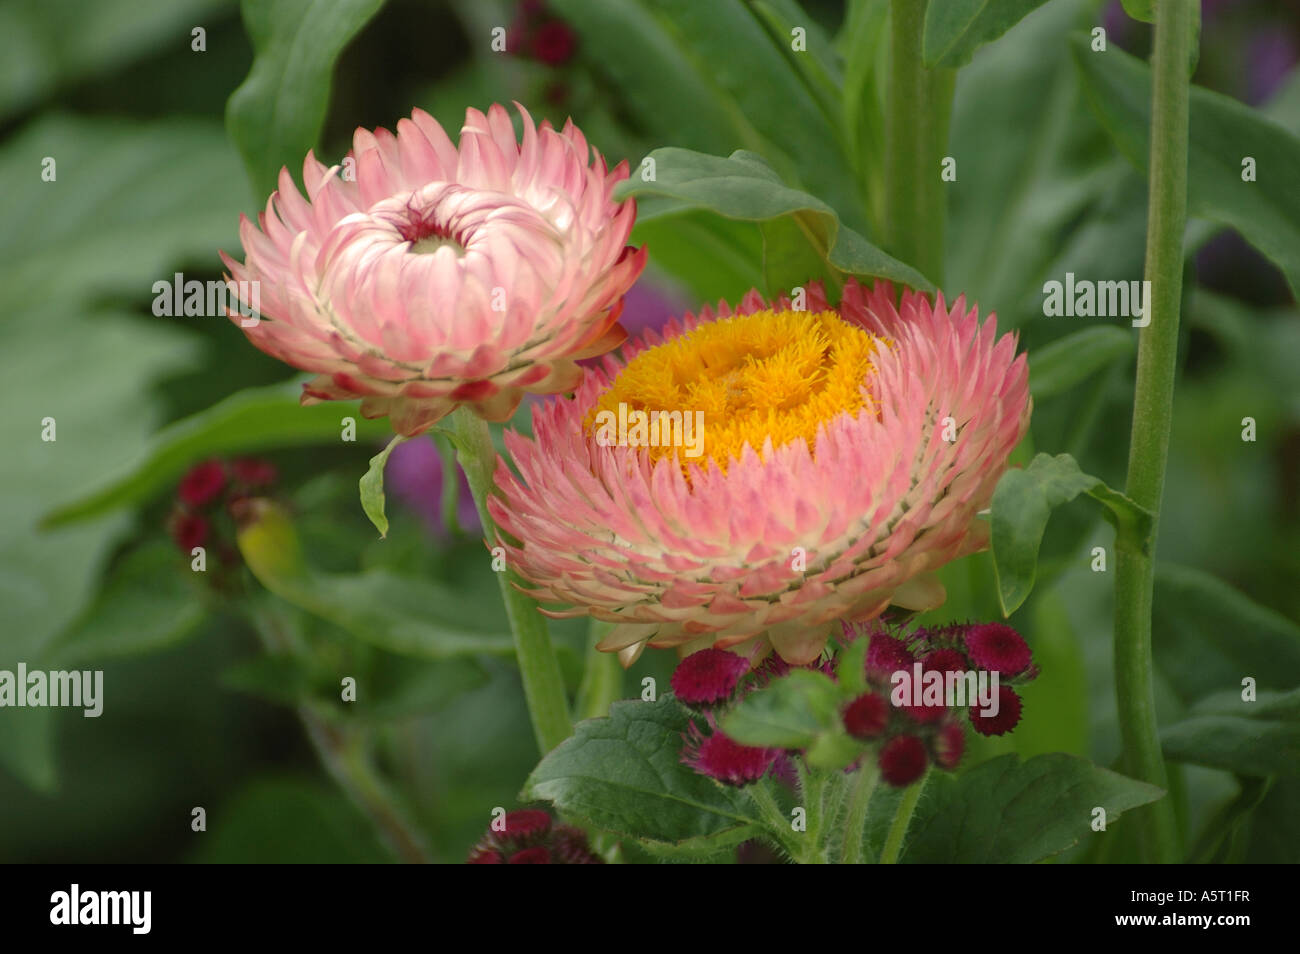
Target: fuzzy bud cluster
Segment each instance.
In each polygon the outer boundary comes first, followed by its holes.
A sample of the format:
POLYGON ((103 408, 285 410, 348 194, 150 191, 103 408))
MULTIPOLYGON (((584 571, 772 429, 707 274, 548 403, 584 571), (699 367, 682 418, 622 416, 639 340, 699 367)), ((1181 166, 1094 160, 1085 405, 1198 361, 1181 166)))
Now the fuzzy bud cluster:
POLYGON ((1028 645, 1016 630, 1002 623, 955 624, 936 628, 920 628, 910 633, 878 621, 863 630, 845 625, 846 639, 869 638, 864 667, 869 690, 846 704, 841 713, 846 730, 857 739, 879 743, 878 762, 882 778, 892 786, 906 786, 919 779, 931 763, 949 771, 959 764, 965 749, 964 720, 977 732, 987 736, 1006 734, 1018 724, 1024 706, 1013 685, 1031 681, 1037 674, 1028 645), (983 685, 991 695, 986 699, 964 698, 958 702, 939 690, 922 692, 922 702, 909 689, 918 675, 930 686, 983 685))
POLYGON ((467 863, 472 864, 603 864, 604 860, 592 851, 583 830, 571 826, 554 824, 548 811, 537 809, 524 809, 505 814, 500 820, 500 831, 493 827, 470 852, 467 863))

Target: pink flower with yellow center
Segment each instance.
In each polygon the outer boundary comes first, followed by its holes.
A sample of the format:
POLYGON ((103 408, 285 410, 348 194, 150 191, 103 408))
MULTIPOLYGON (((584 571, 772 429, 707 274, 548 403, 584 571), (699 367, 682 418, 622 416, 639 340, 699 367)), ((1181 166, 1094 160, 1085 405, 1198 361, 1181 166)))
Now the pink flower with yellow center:
POLYGON ((519 476, 500 461, 491 513, 506 535, 507 559, 542 602, 571 604, 551 616, 589 615, 616 625, 599 646, 632 662, 644 647, 733 648, 757 658, 772 648, 787 662, 803 665, 818 658, 837 620, 871 620, 892 603, 917 610, 937 606, 946 595, 930 570, 987 545, 988 525, 976 515, 985 508, 1030 417, 1027 365, 1011 334, 998 338, 993 317, 982 323, 961 297, 951 306, 907 290, 896 307, 894 289, 885 282, 868 289, 850 280, 836 310, 818 285, 810 287, 806 309, 795 311, 784 297, 770 306, 752 291, 733 313, 725 303, 646 335, 588 372, 572 399, 553 400, 535 410, 533 439, 507 432, 507 446, 519 476), (655 429, 643 427, 638 411, 659 415, 655 429), (703 439, 685 432, 696 411, 703 439))
POLYGON ((510 418, 525 392, 548 394, 571 390, 583 375, 576 360, 606 353, 627 337, 617 322, 623 296, 644 268, 645 252, 627 246, 636 205, 612 200, 612 189, 628 175, 626 162, 611 170, 571 121, 558 133, 545 121, 537 128, 521 106, 522 140, 503 106, 495 105, 485 114, 470 108, 457 146, 428 114, 418 109, 392 132, 356 130, 353 149, 343 165, 327 168, 309 153, 304 164, 305 199, 285 169, 257 225, 241 217, 244 264, 222 254, 234 282, 257 282, 257 302, 261 317, 256 323, 232 310, 230 316, 261 351, 318 376, 304 387, 303 403, 361 398, 363 416, 390 417, 396 432, 418 434, 459 405, 469 405, 490 421, 510 418))

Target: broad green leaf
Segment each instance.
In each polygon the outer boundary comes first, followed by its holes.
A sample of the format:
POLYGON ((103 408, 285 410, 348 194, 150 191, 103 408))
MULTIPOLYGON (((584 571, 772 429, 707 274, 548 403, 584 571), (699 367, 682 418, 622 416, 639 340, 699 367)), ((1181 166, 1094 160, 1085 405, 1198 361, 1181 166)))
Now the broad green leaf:
POLYGON ((1108 827, 1126 811, 1158 800, 1165 794, 1161 789, 1105 769, 1080 758, 1063 754, 1046 754, 1020 762, 1015 755, 1005 755, 977 765, 958 776, 932 772, 924 798, 917 805, 902 858, 904 863, 1032 863, 1062 852, 1086 837, 1113 838, 1124 836, 1092 830, 1094 808, 1104 808, 1108 827))
POLYGON ((841 693, 826 674, 809 670, 797 669, 746 696, 722 719, 722 728, 732 738, 744 745, 785 748, 803 748, 811 744, 819 735, 835 726, 837 719, 836 710, 841 693))
POLYGON ((1161 730, 1160 739, 1166 758, 1225 769, 1244 776, 1300 775, 1300 688, 1284 694, 1260 692, 1256 701, 1243 701, 1240 690, 1218 694, 1202 701, 1182 720, 1161 730))
POLYGON ((191 52, 191 29, 234 5, 232 0, 98 0, 92 4, 79 0, 9 0, 0 7, 0 115, 8 116, 75 82, 116 69, 163 49, 191 52))
POLYGON ((1042 284, 1053 275, 1047 272, 1062 245, 1086 219, 1084 212, 1103 193, 1116 171, 1105 166, 1113 153, 1102 130, 1080 106, 1079 78, 1060 66, 1068 51, 1068 36, 1095 20, 1095 5, 1084 0, 1054 0, 1029 15, 958 73, 947 152, 957 160, 956 181, 944 184, 949 199, 944 289, 951 300, 960 294, 986 311, 996 311, 1001 328, 1016 328, 1042 316, 1042 284))
POLYGON ((714 82, 708 63, 699 61, 686 46, 670 20, 639 0, 608 0, 597 4, 586 0, 554 0, 550 5, 576 29, 583 39, 579 56, 596 63, 623 92, 626 106, 635 111, 653 141, 682 143, 700 150, 722 152, 742 146, 750 148, 760 146, 760 138, 747 119, 714 82))
POLYGON ((497 605, 466 605, 460 592, 431 580, 407 578, 379 568, 356 574, 327 574, 314 571, 304 561, 297 533, 286 512, 270 501, 256 501, 238 535, 239 548, 250 570, 267 589, 286 601, 345 630, 359 639, 396 654, 435 659, 464 654, 513 655, 513 645, 503 611, 497 605))
MULTIPOLYGON (((45 307, 0 315, 6 345, 0 352, 0 400, 6 410, 0 420, 0 444, 6 448, 6 460, 0 480, 0 522, 6 529, 0 544, 0 600, 5 608, 5 625, 0 636, 0 669, 12 669, 18 661, 36 664, 44 647, 75 618, 95 592, 96 578, 128 522, 120 517, 46 534, 37 529, 39 515, 74 491, 85 475, 133 456, 157 421, 147 388, 166 371, 191 363, 194 353, 190 343, 172 329, 149 329, 127 314, 51 303, 45 307), (53 441, 42 440, 47 418, 54 423, 53 441)), ((49 789, 54 783, 54 762, 47 746, 50 709, 6 710, 0 741, 0 764, 30 784, 49 789)))
POLYGON ((388 422, 360 419, 354 405, 329 402, 305 407, 299 404, 300 388, 294 383, 243 390, 202 412, 176 422, 155 433, 142 453, 99 487, 50 512, 44 519, 44 526, 59 527, 147 501, 159 491, 174 484, 193 462, 212 456, 282 449, 341 440, 345 416, 355 420, 358 440, 380 440, 392 435, 388 422))
POLYGON ((868 218, 877 234, 882 229, 884 185, 881 144, 884 140, 883 104, 888 62, 888 0, 849 0, 843 25, 834 42, 845 61, 841 100, 841 123, 845 131, 850 162, 860 180, 866 198, 868 218))
POLYGON ((395 447, 404 441, 405 437, 397 434, 380 453, 371 458, 367 472, 360 478, 359 485, 360 499, 363 510, 379 532, 381 537, 387 536, 388 520, 385 514, 385 496, 383 486, 384 470, 389 456, 395 447))
POLYGON ((249 75, 230 97, 226 112, 227 129, 243 155, 248 175, 260 197, 274 191, 280 169, 284 166, 297 173, 308 151, 315 147, 326 116, 334 63, 346 45, 384 5, 382 0, 242 0, 242 14, 256 53, 249 75))
POLYGON ((523 798, 550 800, 560 812, 615 834, 698 849, 705 839, 718 839, 721 846, 735 844, 738 837, 747 837, 758 821, 743 794, 698 774, 680 761, 682 738, 690 723, 689 713, 667 694, 654 703, 620 702, 611 706, 609 718, 580 721, 573 736, 549 753, 531 774, 524 786, 523 798))
POLYGON ((764 284, 762 236, 749 223, 726 220, 703 210, 693 210, 651 219, 639 218, 632 235, 632 242, 646 245, 653 255, 655 267, 661 268, 686 285, 696 302, 737 301, 752 288, 760 287, 764 284))
MULTIPOLYGON (((4 193, 5 212, 0 222, 0 302, 11 320, 16 310, 55 301, 84 301, 118 295, 143 301, 152 297, 153 282, 173 279, 172 266, 189 261, 209 262, 214 270, 221 266, 215 250, 237 244, 238 210, 247 203, 248 191, 235 154, 217 124, 175 117, 165 123, 142 123, 119 119, 85 119, 54 114, 23 127, 0 151, 0 180, 12 184, 4 193), (54 158, 56 181, 41 181, 42 158, 54 158)), ((206 318, 149 318, 159 326, 192 321, 229 321, 223 316, 206 318)))
MULTIPOLYGON (((820 261, 827 263, 839 284, 848 275, 885 278, 927 291, 934 287, 916 270, 887 255, 858 234, 842 225, 835 211, 815 197, 785 185, 761 156, 739 150, 726 159, 669 146, 653 152, 655 179, 649 182, 636 175, 616 188, 618 198, 656 196, 672 200, 657 207, 647 202, 641 214, 650 218, 689 207, 706 209, 729 219, 759 222, 790 216, 820 261)), ((800 272, 768 271, 768 291, 773 294, 803 283, 810 277, 800 272)))
POLYGON ((60 633, 43 653, 52 667, 75 668, 93 660, 155 651, 175 645, 190 636, 208 613, 193 577, 188 558, 166 542, 146 545, 131 553, 113 570, 102 591, 75 623, 60 633))
POLYGON ((1004 614, 1008 616, 1024 602, 1033 587, 1040 545, 1051 511, 1082 493, 1088 494, 1107 507, 1105 514, 1116 524, 1118 533, 1127 534, 1144 546, 1150 539, 1151 515, 1124 495, 1106 486, 1100 479, 1082 472, 1073 458, 1065 454, 1054 456, 1039 453, 1026 469, 1008 469, 999 482, 992 501, 992 547, 997 574, 999 595, 1004 614))
POLYGON ((1201 570, 1158 562, 1155 573, 1152 636, 1156 665, 1182 700, 1189 704, 1228 686, 1239 686, 1242 678, 1253 677, 1261 689, 1285 690, 1300 684, 1300 625, 1253 600, 1226 583, 1201 570))
POLYGON ((1122 0, 1122 5, 1127 15, 1132 18, 1150 24, 1155 23, 1155 0, 1122 0))
POLYGON ((621 89, 623 107, 633 112, 651 144, 671 143, 708 153, 725 154, 740 148, 763 153, 783 176, 837 207, 851 225, 866 225, 859 212, 863 194, 846 158, 835 107, 838 99, 828 87, 835 83, 834 61, 814 20, 802 15, 793 0, 777 0, 758 6, 742 0, 608 0, 595 4, 580 0, 558 0, 555 7, 584 37, 581 52, 621 89), (806 30, 807 51, 792 51, 792 37, 782 21, 790 17, 806 30))
POLYGON ((927 67, 957 68, 967 64, 976 49, 1000 37, 1029 13, 1047 0, 944 0, 944 2, 932 2, 927 5, 923 39, 923 60, 927 67))
POLYGON ((1136 335, 1124 329, 1111 326, 1099 326, 1081 330, 1058 339, 1030 354, 1030 391, 1035 400, 1046 399, 1068 391, 1098 371, 1134 353, 1136 348, 1136 335))
MULTIPOLYGON (((1193 86, 1190 98, 1188 161, 1188 214, 1234 228, 1283 271, 1294 293, 1300 289, 1300 191, 1294 187, 1295 171, 1300 164, 1300 138, 1255 111, 1228 97, 1193 86), (1255 161, 1255 181, 1243 181, 1243 160, 1255 161)), ((1082 37, 1072 45, 1092 106, 1125 157, 1142 171, 1148 163, 1151 86, 1149 66, 1113 46, 1105 54, 1093 54, 1082 37)))

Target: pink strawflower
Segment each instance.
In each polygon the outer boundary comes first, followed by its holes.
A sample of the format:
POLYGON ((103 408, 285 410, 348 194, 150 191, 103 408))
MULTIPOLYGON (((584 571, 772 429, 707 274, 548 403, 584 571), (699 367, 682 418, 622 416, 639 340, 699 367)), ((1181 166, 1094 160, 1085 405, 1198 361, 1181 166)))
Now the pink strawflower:
POLYGON ((556 616, 588 615, 617 624, 600 645, 630 663, 646 645, 730 648, 753 642, 753 659, 772 646, 784 660, 800 665, 816 660, 838 619, 871 620, 892 603, 911 609, 931 608, 944 600, 943 588, 930 571, 988 544, 988 524, 979 518, 1029 421, 1028 370, 1011 334, 998 339, 993 318, 981 323, 961 298, 951 305, 906 290, 898 307, 887 282, 868 288, 849 281, 838 309, 832 310, 820 285, 810 282, 805 310, 794 311, 785 297, 769 306, 752 291, 734 312, 724 303, 647 335, 586 373, 573 399, 553 400, 533 410, 533 439, 507 432, 506 444, 520 476, 500 461, 496 477, 502 493, 489 503, 511 563, 544 602, 570 604, 556 616), (703 453, 693 458, 684 440, 657 445, 613 423, 618 404, 638 410, 703 414, 703 453))
POLYGON ((536 846, 524 849, 514 854, 507 860, 506 864, 551 864, 551 853, 545 846, 536 846))
POLYGON ((1011 676, 1024 672, 1032 662, 1032 651, 1015 629, 1002 623, 985 623, 970 627, 965 634, 965 644, 968 655, 976 668, 1011 676))
POLYGON ((709 706, 730 698, 741 678, 749 669, 749 661, 735 654, 724 650, 708 648, 685 657, 678 665, 671 678, 672 693, 680 701, 688 705, 709 706))
POLYGON ((302 171, 308 198, 301 196, 286 168, 257 225, 243 217, 240 233, 247 260, 242 264, 222 253, 233 281, 258 283, 261 320, 254 325, 233 309, 229 314, 260 350, 318 376, 304 386, 303 403, 362 398, 361 411, 367 417, 389 416, 396 432, 416 435, 461 404, 492 420, 508 420, 525 392, 551 394, 570 391, 583 376, 576 360, 609 351, 626 337, 617 322, 622 297, 644 267, 645 251, 626 246, 636 213, 633 201, 614 202, 611 190, 628 175, 626 162, 611 170, 571 121, 558 133, 545 121, 538 128, 521 105, 522 141, 504 107, 494 104, 486 115, 470 108, 457 146, 428 114, 420 110, 397 123, 397 132, 357 130, 345 164, 327 168, 309 152, 302 171))

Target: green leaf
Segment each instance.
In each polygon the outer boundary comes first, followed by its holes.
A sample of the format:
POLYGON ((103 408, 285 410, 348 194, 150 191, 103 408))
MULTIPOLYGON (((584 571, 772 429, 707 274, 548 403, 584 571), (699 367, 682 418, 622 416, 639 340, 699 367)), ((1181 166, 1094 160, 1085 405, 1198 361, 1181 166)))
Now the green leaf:
POLYGON ((343 416, 354 417, 359 440, 379 440, 392 434, 387 421, 368 421, 357 416, 354 406, 325 403, 303 407, 299 403, 300 388, 294 383, 242 390, 209 409, 176 422, 155 433, 142 453, 99 487, 46 514, 42 525, 51 528, 73 523, 147 501, 160 490, 172 486, 192 462, 208 457, 326 443, 341 440, 343 416))
POLYGON ((1106 486, 1099 478, 1083 473, 1070 455, 1039 454, 1024 470, 1010 469, 1002 476, 992 499, 992 545, 1000 599, 1004 615, 1008 616, 1023 603, 1032 589, 1036 575, 1038 552, 1051 510, 1085 493, 1105 505, 1107 517, 1117 525, 1117 533, 1127 535, 1144 546, 1149 542, 1152 519, 1150 513, 1122 494, 1106 486))
POLYGON ((226 112, 227 130, 243 155, 248 175, 259 195, 269 195, 275 188, 280 168, 299 169, 308 151, 315 147, 325 119, 334 64, 344 47, 382 7, 384 0, 242 0, 242 14, 256 54, 248 76, 230 97, 226 112))
POLYGON ((622 106, 634 112, 650 143, 673 143, 688 148, 722 155, 739 148, 764 153, 783 176, 839 209, 852 225, 866 225, 859 214, 863 194, 847 160, 836 109, 838 96, 834 61, 819 27, 790 0, 758 5, 742 0, 605 0, 597 5, 582 0, 561 0, 556 6, 585 38, 581 54, 594 60, 623 92, 622 106), (795 52, 786 19, 806 30, 807 51, 795 52))
POLYGON ((8 116, 73 83, 114 70, 166 48, 190 52, 190 30, 229 6, 229 0, 99 0, 91 5, 79 0, 11 0, 0 6, 0 115, 8 116))
POLYGON ((632 235, 632 243, 645 245, 653 250, 655 264, 686 285, 693 300, 701 302, 736 301, 751 289, 764 284, 762 235, 748 223, 729 221, 700 209, 648 219, 639 218, 632 235))
MULTIPOLYGON (((16 310, 57 301, 78 303, 114 296, 145 298, 154 282, 172 277, 171 266, 183 261, 211 262, 218 269, 217 247, 237 241, 238 209, 248 201, 248 191, 236 158, 218 125, 174 116, 165 123, 141 123, 120 119, 83 119, 54 114, 24 127, 0 152, 0 180, 14 184, 5 194, 6 212, 0 227, 0 301, 11 320, 16 310), (45 156, 56 160, 56 181, 41 181, 39 162, 45 156)), ((227 322, 223 316, 203 319, 152 318, 158 326, 196 320, 227 322)))
POLYGON ((1030 354, 1030 391, 1035 400, 1046 399, 1068 391, 1092 375, 1116 362, 1133 354, 1136 348, 1136 337, 1132 332, 1110 326, 1099 326, 1082 330, 1058 339, 1030 354))
POLYGON ((44 651, 50 667, 73 668, 93 660, 151 652, 176 645, 191 635, 208 613, 195 585, 186 578, 192 575, 187 558, 169 544, 160 542, 143 546, 126 557, 112 573, 100 594, 75 623, 57 637, 44 651))
POLYGON ((923 40, 923 61, 927 68, 939 67, 956 68, 968 64, 975 50, 1001 36, 1028 14, 1047 0, 945 0, 929 3, 926 10, 923 40))
MULTIPOLYGON (((655 162, 655 181, 644 181, 638 173, 615 188, 618 198, 653 196, 674 200, 657 206, 647 202, 641 213, 647 217, 681 211, 685 207, 706 209, 727 218, 761 223, 789 216, 821 263, 825 263, 838 284, 848 275, 885 278, 926 291, 934 288, 917 270, 890 257, 860 235, 842 225, 835 211, 815 197, 785 185, 763 158, 753 153, 738 150, 726 159, 670 146, 650 153, 655 162)), ((767 268, 769 294, 774 294, 805 282, 810 276, 801 269, 794 271, 767 268)))
POLYGON ((998 42, 987 47, 959 74, 951 121, 948 154, 958 159, 957 180, 946 184, 949 208, 944 289, 952 300, 960 293, 989 311, 996 310, 1000 328, 1019 327, 1042 316, 1042 286, 1061 247, 1087 219, 1085 214, 1118 173, 1129 173, 1122 163, 1109 167, 1110 151, 1104 132, 1080 108, 1079 77, 1060 68, 1071 32, 1095 21, 1095 4, 1078 0, 1053 0, 1020 22, 998 42), (998 129, 998 148, 989 148, 990 129, 998 129))
POLYGON ((911 823, 902 861, 906 863, 1033 863, 1064 851, 1085 837, 1122 837, 1091 830, 1094 808, 1104 808, 1108 827, 1125 812, 1155 801, 1165 794, 1160 788, 1121 775, 1073 756, 1058 753, 1037 756, 1022 762, 1013 755, 1005 755, 980 764, 955 777, 944 773, 933 773, 911 823))
POLYGON ((388 520, 385 514, 385 496, 383 486, 383 474, 388 459, 393 449, 407 439, 401 435, 396 435, 380 453, 370 459, 368 471, 360 478, 359 485, 360 499, 363 510, 379 532, 381 537, 386 537, 388 528, 388 520))
POLYGON ((1127 15, 1136 20, 1150 24, 1155 24, 1155 0, 1122 0, 1122 5, 1127 15))
POLYGON ((836 45, 845 61, 841 99, 840 122, 845 132, 849 158, 865 193, 868 219, 876 235, 883 229, 884 172, 883 167, 884 116, 883 107, 888 69, 888 0, 850 0, 836 45))
POLYGON ((1255 601, 1212 575, 1189 567, 1157 563, 1155 573, 1152 640, 1156 664, 1180 699, 1189 704, 1228 686, 1238 686, 1243 677, 1253 677, 1261 689, 1285 690, 1300 684, 1300 625, 1255 601))
POLYGON ((836 725, 840 691, 825 673, 798 669, 743 698, 722 720, 723 731, 743 745, 785 748, 803 748, 811 745, 818 736, 836 725))
MULTIPOLYGON (((1193 86, 1190 97, 1190 136, 1188 150, 1188 215, 1232 227, 1281 269, 1294 293, 1300 293, 1300 191, 1294 187, 1295 170, 1300 163, 1300 138, 1253 110, 1228 97, 1193 86), (1242 181, 1243 161, 1247 156, 1255 160, 1257 181, 1242 181)), ((1123 155, 1140 170, 1147 169, 1151 88, 1149 66, 1113 46, 1104 53, 1093 54, 1084 38, 1078 38, 1072 46, 1091 104, 1123 155)))
POLYGON ((263 499, 255 502, 250 517, 238 533, 238 546, 251 572, 270 592, 305 611, 333 623, 359 639, 396 654, 436 659, 463 654, 513 655, 513 645, 503 611, 497 604, 467 605, 460 592, 436 581, 403 577, 380 568, 357 574, 328 574, 315 571, 305 564, 296 530, 283 509, 263 499))
POLYGON ((1166 758, 1228 770, 1243 776, 1300 775, 1300 688, 1284 694, 1260 692, 1255 702, 1243 701, 1240 690, 1217 694, 1199 703, 1186 718, 1161 730, 1160 739, 1166 758))
POLYGON ((582 721, 576 726, 575 734, 546 756, 531 774, 524 786, 523 798, 549 800, 561 812, 596 827, 620 835, 701 850, 706 840, 717 839, 721 848, 745 839, 759 822, 743 793, 701 776, 679 761, 683 734, 689 728, 690 714, 667 694, 654 703, 618 702, 611 706, 609 718, 582 721))

